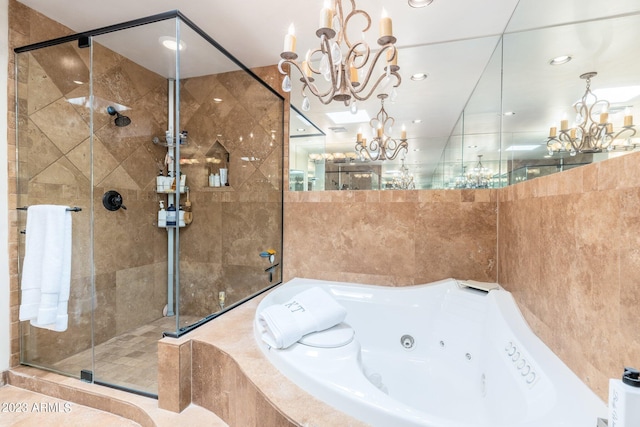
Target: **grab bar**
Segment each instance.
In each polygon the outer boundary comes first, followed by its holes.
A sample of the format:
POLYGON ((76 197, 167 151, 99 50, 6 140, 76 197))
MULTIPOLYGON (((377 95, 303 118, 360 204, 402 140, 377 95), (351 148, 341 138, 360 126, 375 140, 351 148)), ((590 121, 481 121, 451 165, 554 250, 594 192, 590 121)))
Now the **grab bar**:
MULTIPOLYGON (((73 212, 78 212, 82 211, 82 208, 78 207, 71 207, 73 208, 68 208, 65 210, 73 212)), ((28 211, 28 206, 23 206, 25 207, 19 207, 15 209, 20 210, 26 211, 27 209, 28 211)))

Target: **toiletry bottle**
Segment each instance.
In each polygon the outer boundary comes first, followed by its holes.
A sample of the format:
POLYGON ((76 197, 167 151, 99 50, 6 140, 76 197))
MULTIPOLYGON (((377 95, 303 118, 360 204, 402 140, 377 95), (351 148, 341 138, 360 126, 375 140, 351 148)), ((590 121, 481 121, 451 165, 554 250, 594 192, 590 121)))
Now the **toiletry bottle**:
POLYGON ((635 427, 640 426, 640 371, 633 368, 625 367, 621 380, 617 379, 610 379, 609 386, 609 412, 608 427, 635 427))
POLYGON ((175 227, 176 226, 177 214, 175 206, 172 203, 167 210, 166 215, 166 225, 175 227))
POLYGON ((158 227, 166 227, 166 218, 167 220, 166 214, 166 210, 164 209, 164 205, 163 201, 159 201, 160 206, 160 210, 158 212, 158 227))
POLYGON ((185 211, 183 210, 183 206, 180 206, 178 212, 178 226, 180 227, 184 227, 185 225, 185 211))
POLYGON ((156 187, 157 187, 156 191, 159 192, 163 192, 164 190, 164 180, 163 171, 164 170, 160 169, 156 178, 156 187))

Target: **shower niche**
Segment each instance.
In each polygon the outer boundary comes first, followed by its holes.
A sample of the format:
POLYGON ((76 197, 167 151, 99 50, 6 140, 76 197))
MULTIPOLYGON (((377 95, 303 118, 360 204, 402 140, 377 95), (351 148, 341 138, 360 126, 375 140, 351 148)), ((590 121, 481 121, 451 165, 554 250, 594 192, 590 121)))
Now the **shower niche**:
MULTIPOLYGON (((54 332, 20 322, 21 363, 100 383, 153 396, 157 394, 157 341, 164 336, 180 336, 282 281, 280 267, 266 273, 267 261, 259 254, 268 249, 276 249, 276 264, 281 265, 282 241, 282 175, 284 124, 284 98, 239 62, 179 11, 58 38, 16 49, 17 111, 18 206, 49 204, 77 206, 83 210, 73 213, 71 291, 68 307, 69 325, 65 332, 54 332), (190 224, 185 227, 158 227, 160 202, 189 212, 190 224), (127 209, 108 210, 101 200, 107 191, 118 192, 127 209), (160 167, 164 175, 173 174, 175 185, 158 187, 160 167), (220 176, 221 187, 209 186, 211 174, 220 176), (224 169, 228 186, 221 184, 224 169)), ((24 257, 24 235, 19 235, 19 269, 24 257)), ((17 229, 25 229, 26 212, 18 212, 17 229)))

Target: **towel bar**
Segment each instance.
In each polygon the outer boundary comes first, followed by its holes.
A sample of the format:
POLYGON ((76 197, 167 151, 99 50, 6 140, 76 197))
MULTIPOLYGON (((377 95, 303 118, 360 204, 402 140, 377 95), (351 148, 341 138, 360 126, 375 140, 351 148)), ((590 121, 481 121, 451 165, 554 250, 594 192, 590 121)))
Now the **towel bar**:
MULTIPOLYGON (((68 211, 77 212, 82 211, 82 208, 78 207, 74 207, 70 208, 65 209, 68 211)), ((28 206, 23 206, 25 207, 21 207, 15 208, 18 210, 22 210, 26 211, 28 208, 28 206)))

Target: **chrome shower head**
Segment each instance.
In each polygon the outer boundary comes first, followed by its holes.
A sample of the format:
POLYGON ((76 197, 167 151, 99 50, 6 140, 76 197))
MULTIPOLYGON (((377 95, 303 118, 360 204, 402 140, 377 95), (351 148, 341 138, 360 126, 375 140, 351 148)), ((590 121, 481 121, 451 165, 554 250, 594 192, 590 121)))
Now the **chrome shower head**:
POLYGON ((108 106, 107 109, 108 114, 112 116, 116 116, 114 122, 117 127, 123 127, 127 126, 131 123, 131 119, 129 117, 122 115, 111 106, 108 106))

